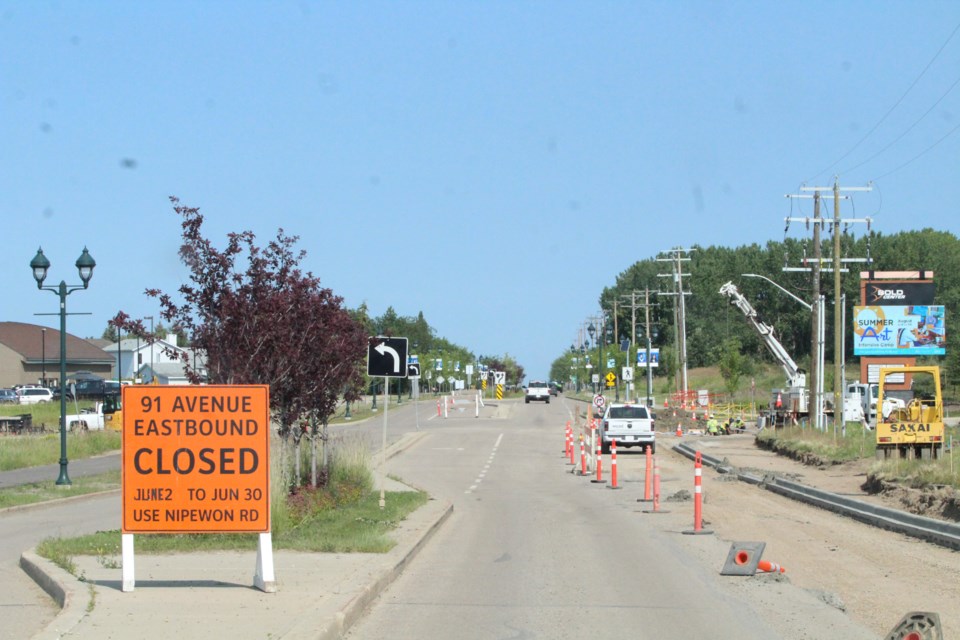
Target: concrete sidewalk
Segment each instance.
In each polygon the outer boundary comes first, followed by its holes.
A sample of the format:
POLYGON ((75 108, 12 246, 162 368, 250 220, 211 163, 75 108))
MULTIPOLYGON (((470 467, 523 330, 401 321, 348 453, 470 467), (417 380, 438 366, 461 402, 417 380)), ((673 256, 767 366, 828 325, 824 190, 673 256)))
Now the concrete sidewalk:
POLYGON ((218 552, 154 556, 136 555, 136 590, 122 593, 119 557, 113 554, 106 558, 82 556, 74 558, 82 581, 32 552, 23 553, 20 565, 64 607, 49 626, 32 637, 36 640, 50 640, 66 637, 79 640, 138 639, 149 640, 228 638, 235 639, 336 639, 361 615, 363 610, 395 579, 453 510, 452 505, 432 500, 401 523, 392 534, 399 544, 387 554, 335 554, 280 551, 274 553, 277 593, 264 593, 252 587, 257 553, 218 552))
MULTIPOLYGON (((273 552, 277 592, 267 594, 253 587, 257 552, 213 552, 167 555, 135 555, 135 590, 123 593, 119 551, 110 550, 104 557, 75 556, 78 578, 30 550, 21 555, 20 565, 63 609, 46 628, 31 636, 35 640, 73 639, 82 640, 136 639, 151 640, 229 638, 233 640, 258 639, 337 639, 362 615, 363 611, 402 571, 453 511, 452 504, 431 499, 389 533, 398 544, 387 554, 373 554, 273 552)), ((419 432, 387 449, 387 459, 407 448, 424 436, 419 432)), ((383 488, 389 492, 415 490, 388 477, 383 488)))

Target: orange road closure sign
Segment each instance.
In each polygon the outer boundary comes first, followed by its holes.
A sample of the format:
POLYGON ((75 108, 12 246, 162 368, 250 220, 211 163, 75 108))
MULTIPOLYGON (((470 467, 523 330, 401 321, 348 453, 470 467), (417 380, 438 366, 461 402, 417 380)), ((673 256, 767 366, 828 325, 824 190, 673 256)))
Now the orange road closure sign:
POLYGON ((270 531, 269 386, 263 385, 169 386, 129 385, 123 387, 122 480, 122 533, 213 533, 232 532, 265 533, 270 531))

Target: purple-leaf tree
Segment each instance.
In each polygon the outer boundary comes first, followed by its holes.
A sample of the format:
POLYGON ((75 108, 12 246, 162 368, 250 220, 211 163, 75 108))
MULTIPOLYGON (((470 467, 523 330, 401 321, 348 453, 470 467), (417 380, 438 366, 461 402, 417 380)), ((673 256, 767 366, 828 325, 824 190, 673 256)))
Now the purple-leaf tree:
MULTIPOLYGON (((305 430, 295 427, 311 417, 325 425, 343 395, 349 402, 357 399, 363 383, 363 363, 366 353, 366 332, 342 305, 342 298, 320 286, 320 279, 298 267, 306 252, 293 249, 299 238, 284 235, 283 229, 264 247, 257 246, 252 231, 228 234, 226 247, 221 251, 202 235, 203 217, 197 208, 182 206, 177 198, 171 198, 175 212, 182 217, 181 261, 188 267, 190 282, 179 287, 179 300, 157 289, 147 289, 147 295, 159 301, 162 318, 171 323, 175 331, 188 336, 192 347, 203 352, 206 380, 201 379, 202 372, 183 356, 184 367, 191 382, 205 381, 212 384, 269 384, 271 411, 280 428, 280 435, 298 444, 305 430), (236 264, 245 257, 245 270, 236 264)), ((111 323, 133 334, 143 329, 121 312, 111 323)))

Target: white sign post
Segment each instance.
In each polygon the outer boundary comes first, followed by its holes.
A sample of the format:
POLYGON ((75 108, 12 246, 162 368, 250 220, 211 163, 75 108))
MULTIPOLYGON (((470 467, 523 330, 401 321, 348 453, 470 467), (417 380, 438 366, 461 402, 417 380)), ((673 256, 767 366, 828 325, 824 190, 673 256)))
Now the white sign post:
POLYGON ((382 435, 381 466, 381 487, 379 505, 381 509, 385 509, 385 472, 388 414, 389 377, 406 377, 407 373, 406 367, 408 360, 408 339, 404 337, 395 337, 377 336, 369 339, 368 346, 367 374, 372 377, 377 376, 384 376, 384 398, 383 402, 384 416, 382 435))

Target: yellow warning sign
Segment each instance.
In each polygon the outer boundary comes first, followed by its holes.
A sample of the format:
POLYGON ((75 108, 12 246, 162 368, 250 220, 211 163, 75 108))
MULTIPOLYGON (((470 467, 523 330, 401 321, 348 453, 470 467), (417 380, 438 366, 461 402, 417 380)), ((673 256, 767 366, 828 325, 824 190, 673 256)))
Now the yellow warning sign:
POLYGON ((503 398, 503 385, 497 383, 496 388, 496 399, 498 399, 499 400, 503 398))

